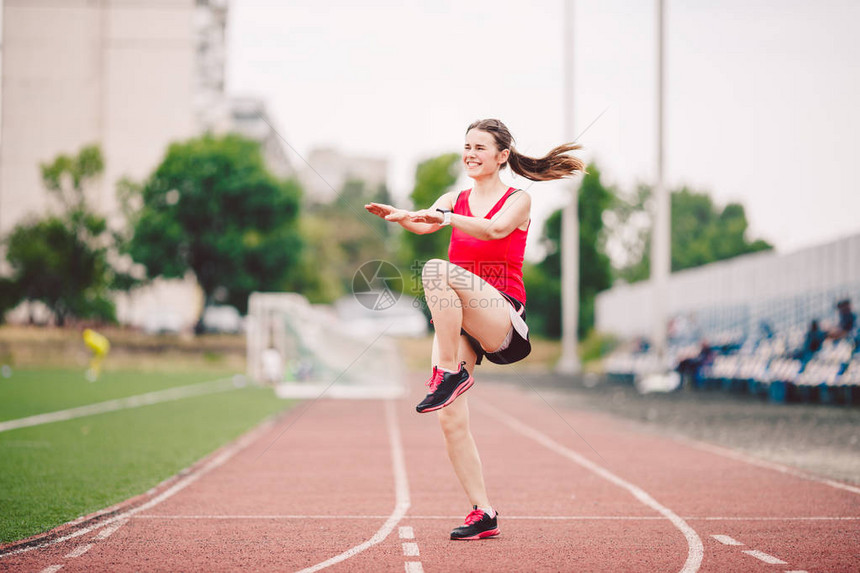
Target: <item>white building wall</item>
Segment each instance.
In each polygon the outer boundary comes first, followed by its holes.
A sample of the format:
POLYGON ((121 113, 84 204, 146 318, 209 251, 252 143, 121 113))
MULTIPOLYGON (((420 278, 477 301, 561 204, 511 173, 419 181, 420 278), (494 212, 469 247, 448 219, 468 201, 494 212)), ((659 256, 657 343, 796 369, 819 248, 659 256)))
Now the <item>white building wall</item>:
POLYGON ((81 146, 101 141, 102 66, 103 60, 99 42, 102 23, 101 13, 85 0, 69 0, 61 4, 39 0, 5 0, 3 25, 2 110, 2 144, 0 148, 0 234, 4 235, 29 214, 43 214, 48 206, 48 196, 41 183, 39 164, 51 160, 60 153, 76 152, 81 146))
POLYGON ((139 182, 147 177, 163 157, 169 142, 191 137, 198 132, 193 108, 193 92, 195 53, 196 46, 193 26, 194 0, 172 0, 169 4, 113 0, 106 10, 105 72, 106 82, 103 141, 106 162, 105 179, 109 184, 105 186, 102 201, 106 213, 116 216, 118 212, 114 183, 125 175, 139 182))
MULTIPOLYGON (((814 310, 819 314, 830 312, 818 318, 827 319, 834 313, 829 310, 838 298, 851 297, 855 307, 860 303, 860 233, 836 241, 783 255, 773 252, 756 253, 671 274, 670 278, 667 308, 670 317, 713 308, 742 306, 746 308, 749 329, 755 327, 768 302, 811 294, 815 295, 814 310)), ((596 300, 596 327, 598 331, 614 333, 624 337, 647 336, 652 330, 652 304, 653 290, 649 280, 630 285, 620 285, 599 294, 596 300)))

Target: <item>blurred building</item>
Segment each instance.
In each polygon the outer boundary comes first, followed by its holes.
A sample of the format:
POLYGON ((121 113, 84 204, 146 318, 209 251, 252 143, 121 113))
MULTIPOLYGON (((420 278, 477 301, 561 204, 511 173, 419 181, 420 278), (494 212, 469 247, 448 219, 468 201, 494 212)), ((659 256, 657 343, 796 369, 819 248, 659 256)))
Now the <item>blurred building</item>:
MULTIPOLYGON (((99 143, 105 158, 105 173, 89 191, 91 204, 114 223, 121 222, 114 184, 123 176, 139 181, 147 177, 162 158, 170 141, 192 137, 206 130, 223 131, 232 125, 229 103, 224 93, 227 0, 4 0, 3 5, 2 102, 0 153, 0 237, 29 215, 43 215, 53 204, 41 181, 39 165, 63 153, 77 153, 84 145, 99 143)), ((185 281, 166 281, 131 297, 122 297, 117 306, 121 320, 139 321, 150 314, 148 306, 179 314, 183 324, 195 318, 200 303, 193 278, 185 281)))
POLYGON ((196 83, 193 89, 193 108, 198 131, 206 130, 221 131, 231 129, 232 125, 229 103, 225 96, 226 39, 227 7, 228 0, 196 0, 192 30, 196 51, 194 60, 195 70, 193 77, 196 83))
POLYGON ((92 191, 92 204, 113 219, 117 214, 114 183, 124 175, 139 181, 148 175, 161 158, 169 141, 193 136, 203 130, 223 128, 230 123, 224 88, 226 0, 63 0, 6 0, 3 5, 2 145, 0 149, 0 234, 5 234, 28 213, 44 213, 50 202, 42 185, 38 166, 62 153, 75 153, 86 144, 101 143, 107 168, 101 181, 92 191))
POLYGON ((259 142, 267 167, 273 174, 283 178, 294 176, 295 172, 291 166, 283 143, 280 136, 272 127, 273 123, 266 110, 264 102, 260 98, 244 97, 235 97, 230 100, 230 129, 244 136, 259 142))
POLYGON ((378 158, 348 155, 331 148, 318 148, 311 151, 308 156, 307 161, 313 169, 307 166, 300 171, 299 176, 307 200, 314 203, 325 203, 334 199, 341 191, 345 183, 350 180, 363 180, 367 189, 375 189, 387 183, 388 160, 378 158))

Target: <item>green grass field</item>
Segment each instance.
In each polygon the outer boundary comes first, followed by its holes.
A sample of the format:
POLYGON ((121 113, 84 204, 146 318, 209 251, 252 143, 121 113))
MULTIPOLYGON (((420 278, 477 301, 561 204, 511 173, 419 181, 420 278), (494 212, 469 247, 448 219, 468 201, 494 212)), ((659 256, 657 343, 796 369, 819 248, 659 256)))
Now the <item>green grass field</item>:
MULTIPOLYGON (((271 389, 247 387, 229 391, 13 430, 0 433, 0 543, 24 538, 142 493, 240 435, 268 416, 289 406, 289 402, 276 398, 271 389)), ((96 383, 84 380, 82 369, 58 370, 21 369, 8 379, 0 378, 0 420, 9 420, 157 390, 207 381, 230 375, 155 372, 109 371, 96 383)))

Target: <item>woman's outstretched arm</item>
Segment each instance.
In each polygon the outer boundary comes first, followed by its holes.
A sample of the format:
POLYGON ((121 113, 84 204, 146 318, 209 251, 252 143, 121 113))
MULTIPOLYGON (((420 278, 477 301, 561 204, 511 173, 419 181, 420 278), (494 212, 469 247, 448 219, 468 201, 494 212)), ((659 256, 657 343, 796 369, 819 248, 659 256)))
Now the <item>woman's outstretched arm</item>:
MULTIPOLYGON (((505 237, 517 228, 526 224, 530 219, 531 197, 521 190, 511 197, 499 212, 489 219, 464 215, 452 214, 451 221, 452 226, 476 238, 483 240, 493 240, 505 237)), ((429 209, 409 213, 405 212, 414 224, 430 224, 434 221, 441 219, 441 214, 433 209, 429 209)))
MULTIPOLYGON (((390 222, 396 222, 409 231, 418 234, 425 234, 437 231, 441 228, 441 225, 433 222, 417 222, 412 220, 413 212, 397 208, 390 205, 375 203, 370 203, 364 206, 367 211, 384 219, 390 222)), ((453 198, 452 193, 445 193, 431 206, 430 210, 443 209, 451 210, 453 207, 453 198)))

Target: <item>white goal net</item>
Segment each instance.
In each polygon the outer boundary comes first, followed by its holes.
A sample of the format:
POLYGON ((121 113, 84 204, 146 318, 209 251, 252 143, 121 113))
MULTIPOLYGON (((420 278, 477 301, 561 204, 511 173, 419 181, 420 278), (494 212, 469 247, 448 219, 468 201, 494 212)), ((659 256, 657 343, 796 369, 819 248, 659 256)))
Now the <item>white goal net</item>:
POLYGON ((321 396, 340 398, 374 398, 399 396, 403 390, 403 370, 394 340, 385 336, 371 337, 352 334, 350 328, 330 309, 312 305, 301 295, 294 293, 253 293, 250 298, 247 325, 247 369, 249 377, 258 382, 276 385, 278 394, 283 397, 310 398, 321 396))

